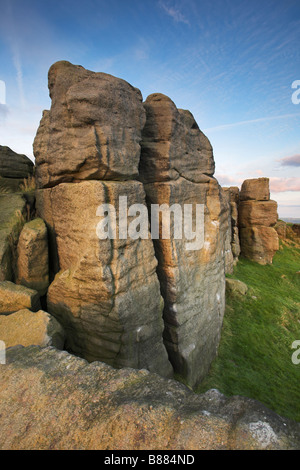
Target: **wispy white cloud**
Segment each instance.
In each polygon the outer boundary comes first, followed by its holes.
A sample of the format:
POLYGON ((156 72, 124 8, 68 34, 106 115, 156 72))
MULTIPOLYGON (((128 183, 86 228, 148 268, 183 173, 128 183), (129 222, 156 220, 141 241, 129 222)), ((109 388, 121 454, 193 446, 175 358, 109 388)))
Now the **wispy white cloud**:
POLYGON ((281 163, 281 166, 285 166, 300 167, 300 154, 296 154, 298 155, 289 156, 278 160, 277 161, 281 163))
POLYGON ((207 132, 223 130, 242 126, 252 124, 266 122, 270 122, 275 120, 288 119, 298 117, 300 117, 300 113, 295 113, 291 114, 288 114, 276 116, 264 117, 251 120, 241 121, 234 123, 216 126, 211 128, 204 129, 203 132, 207 132))
POLYGON ((190 24, 187 18, 183 15, 179 9, 166 3, 162 1, 159 1, 159 5, 176 23, 180 23, 180 22, 188 25, 190 24))
POLYGON ((275 193, 282 192, 293 191, 291 192, 300 191, 300 177, 292 177, 288 178, 272 177, 270 179, 270 190, 275 193))
POLYGON ((10 33, 8 36, 8 40, 10 44, 12 54, 12 58, 13 62, 16 72, 16 78, 18 86, 19 95, 21 107, 25 108, 26 104, 23 82, 23 76, 22 65, 20 56, 19 47, 14 19, 12 7, 12 3, 8 1, 6 2, 7 12, 7 18, 10 25, 10 33))

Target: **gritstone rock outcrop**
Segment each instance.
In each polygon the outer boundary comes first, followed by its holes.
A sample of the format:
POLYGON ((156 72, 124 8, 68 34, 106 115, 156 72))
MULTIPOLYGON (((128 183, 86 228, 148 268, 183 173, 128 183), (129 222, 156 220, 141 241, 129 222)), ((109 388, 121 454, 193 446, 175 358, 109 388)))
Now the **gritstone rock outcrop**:
POLYGON ((48 292, 48 310, 66 327, 68 349, 90 360, 102 360, 116 367, 128 366, 153 370, 168 377, 172 372, 168 354, 175 370, 194 386, 205 375, 218 347, 225 303, 224 240, 228 224, 221 188, 213 177, 214 163, 211 145, 199 128, 190 112, 177 109, 170 99, 158 94, 150 96, 143 105, 141 93, 123 80, 101 73, 94 73, 66 62, 58 62, 51 67, 49 73, 49 88, 52 102, 50 111, 44 112, 34 143, 34 152, 36 159, 37 213, 47 224, 50 239, 51 283, 48 292), (184 248, 187 240, 158 240, 154 248, 152 239, 98 239, 96 231, 98 222, 97 207, 101 204, 110 204, 117 208, 119 196, 126 196, 129 204, 146 204, 146 194, 148 204, 202 204, 204 208, 204 246, 200 250, 188 251, 184 248))
POLYGON ((241 249, 241 254, 246 257, 261 264, 271 264, 274 256, 279 247, 279 242, 278 235, 274 227, 278 219, 277 208, 277 202, 270 200, 269 182, 269 178, 259 178, 244 181, 240 193, 239 216, 239 222, 241 249))

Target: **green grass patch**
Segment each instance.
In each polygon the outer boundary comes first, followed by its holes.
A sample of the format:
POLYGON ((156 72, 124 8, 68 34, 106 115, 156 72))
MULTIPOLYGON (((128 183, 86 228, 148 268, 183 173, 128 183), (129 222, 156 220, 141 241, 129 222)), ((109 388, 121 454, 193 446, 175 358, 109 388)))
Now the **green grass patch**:
POLYGON ((245 259, 241 258, 232 276, 227 276, 241 280, 248 285, 249 290, 246 296, 227 296, 227 303, 218 355, 212 366, 208 376, 197 389, 199 393, 215 387, 227 396, 236 395, 246 396, 258 400, 282 416, 295 420, 300 422, 300 365, 293 364, 292 359, 293 350, 292 343, 296 340, 300 340, 300 273, 300 248, 282 246, 275 256, 272 265, 263 266, 245 259))

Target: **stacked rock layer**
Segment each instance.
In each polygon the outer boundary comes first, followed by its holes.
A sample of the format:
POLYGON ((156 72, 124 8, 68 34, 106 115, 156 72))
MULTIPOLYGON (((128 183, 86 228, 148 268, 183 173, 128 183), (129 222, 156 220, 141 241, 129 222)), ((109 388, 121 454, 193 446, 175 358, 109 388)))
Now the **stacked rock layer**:
POLYGON ((279 242, 278 235, 274 227, 278 219, 277 208, 277 202, 270 200, 269 181, 268 177, 255 179, 245 180, 241 188, 239 210, 239 219, 241 250, 242 255, 261 264, 271 264, 275 253, 279 248, 279 242))

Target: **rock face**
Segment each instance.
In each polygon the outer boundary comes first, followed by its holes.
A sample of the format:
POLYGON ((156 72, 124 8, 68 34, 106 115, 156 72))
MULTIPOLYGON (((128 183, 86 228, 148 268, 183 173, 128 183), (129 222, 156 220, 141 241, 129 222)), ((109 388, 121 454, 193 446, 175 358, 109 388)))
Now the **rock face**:
MULTIPOLYGON (((161 94, 153 94, 148 97, 144 104, 147 117, 143 133, 140 173, 145 189, 149 206, 166 204, 171 207, 175 204, 182 206, 190 204, 195 214, 197 204, 202 205, 204 212, 198 233, 203 232, 203 245, 187 250, 188 237, 177 239, 173 229, 170 238, 154 240, 156 256, 158 260, 158 274, 165 303, 164 312, 164 339, 174 370, 193 386, 205 376, 217 350, 224 311, 225 284, 224 267, 224 243, 228 220, 225 203, 220 186, 213 177, 214 163, 212 148, 208 140, 199 129, 191 113, 177 108, 169 98, 161 94)), ((172 228, 178 228, 179 222, 174 220, 172 228)))
POLYGON ((6 280, 12 281, 14 277, 15 252, 15 243, 23 226, 24 218, 23 214, 26 212, 26 201, 21 194, 0 194, 0 282, 6 280))
POLYGON ((49 69, 49 88, 52 101, 51 110, 44 112, 34 144, 34 153, 36 160, 36 176, 38 187, 51 187, 62 182, 74 182, 84 180, 125 180, 138 176, 138 166, 140 155, 141 130, 145 122, 145 114, 142 104, 142 97, 140 91, 123 80, 104 73, 95 73, 63 61, 55 64, 49 69))
POLYGON ((34 144, 37 167, 36 171, 38 187, 36 204, 38 213, 48 226, 50 243, 51 272, 55 277, 48 290, 48 311, 58 319, 67 331, 67 348, 89 360, 102 360, 116 367, 129 366, 157 371, 166 376, 172 375, 172 370, 162 338, 163 325, 162 314, 163 303, 156 271, 157 264, 150 235, 146 240, 127 238, 99 239, 96 231, 101 220, 97 211, 102 204, 110 204, 119 219, 119 196, 127 197, 128 206, 139 203, 145 205, 145 195, 143 185, 134 179, 138 174, 141 132, 145 122, 145 113, 140 92, 124 81, 106 74, 90 72, 65 62, 60 62, 51 67, 49 74, 49 87, 52 100, 51 110, 44 113, 34 144))
POLYGON ((18 345, 26 346, 35 345, 43 347, 53 346, 58 349, 63 349, 64 345, 65 335, 61 326, 54 317, 43 311, 33 312, 27 309, 24 309, 8 315, 0 315, 0 339, 5 342, 6 348, 9 348, 18 345))
POLYGON ((267 178, 260 178, 245 181, 242 186, 240 194, 239 215, 240 238, 242 255, 261 264, 271 264, 274 255, 279 248, 279 241, 277 233, 274 227, 278 219, 277 210, 277 203, 270 200, 269 181, 267 178))
POLYGON ((258 201, 270 201, 269 178, 258 178, 256 179, 249 179, 244 181, 241 188, 240 196, 240 200, 243 201, 251 200, 258 201))
POLYGON ((41 296, 45 294, 49 285, 49 271, 48 238, 46 225, 42 219, 38 218, 25 224, 20 234, 17 249, 17 279, 16 283, 38 291, 41 296))
POLYGON ((228 229, 226 234, 225 247, 225 265, 227 273, 232 273, 234 267, 238 261, 238 258, 240 254, 240 243, 239 236, 238 219, 239 197, 239 187, 230 187, 228 188, 223 188, 228 207, 228 229))
POLYGON ((6 178, 20 179, 24 179, 33 174, 33 169, 34 165, 32 161, 28 157, 24 155, 18 154, 6 146, 0 146, 0 176, 6 178))
POLYGON ((216 390, 211 390, 202 395, 196 395, 181 384, 172 380, 167 380, 144 370, 121 369, 116 370, 102 363, 89 364, 83 360, 52 348, 29 347, 25 348, 13 348, 7 351, 6 365, 0 365, 0 409, 1 421, 0 450, 44 450, 48 449, 67 450, 133 450, 248 450, 285 450, 300 449, 300 425, 280 417, 256 401, 238 396, 227 398, 216 390))
POLYGON ((17 285, 9 281, 0 282, 0 314, 5 315, 13 313, 21 309, 27 308, 34 311, 38 310, 40 307, 40 298, 38 292, 32 289, 19 285, 17 285))
POLYGON ((282 240, 286 239, 287 235, 287 226, 286 222, 279 220, 278 221, 274 227, 278 235, 279 239, 283 239, 282 240))

